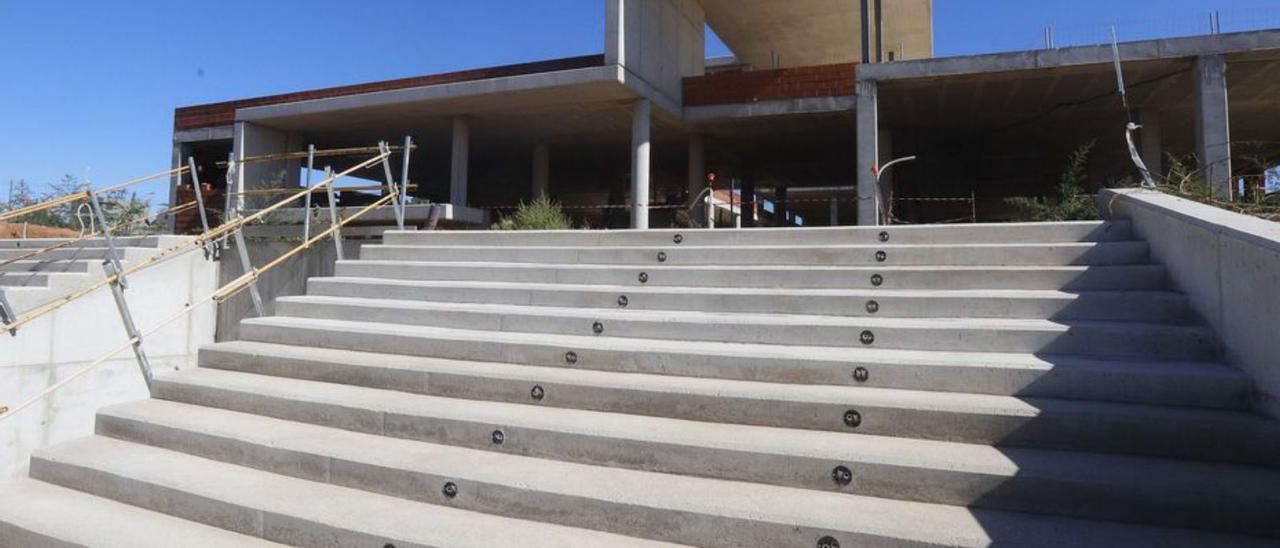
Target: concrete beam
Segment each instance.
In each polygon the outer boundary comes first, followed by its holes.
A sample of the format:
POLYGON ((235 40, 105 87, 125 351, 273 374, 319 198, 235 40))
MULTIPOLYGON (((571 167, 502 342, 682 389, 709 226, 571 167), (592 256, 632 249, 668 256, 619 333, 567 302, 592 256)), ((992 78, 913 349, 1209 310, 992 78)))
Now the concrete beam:
MULTIPOLYGON (((1037 69, 1078 65, 1112 63, 1111 45, 1097 45, 1064 48, 917 60, 891 63, 860 65, 856 73, 859 80, 883 80, 904 79, 1037 69)), ((1280 29, 1202 36, 1128 42, 1119 45, 1121 58, 1125 61, 1135 61, 1194 57, 1205 55, 1219 55, 1280 48, 1280 29)))
POLYGON ((648 208, 650 188, 650 164, 652 103, 647 99, 638 99, 633 104, 632 139, 632 184, 631 189, 632 221, 631 226, 635 229, 649 229, 648 208))
POLYGON ((532 162, 532 196, 535 200, 541 197, 549 197, 550 157, 550 153, 548 144, 544 142, 536 143, 533 149, 532 162))
POLYGON ((879 192, 874 171, 878 163, 879 154, 878 145, 879 134, 878 117, 878 87, 875 81, 858 81, 857 86, 857 107, 856 111, 857 127, 856 176, 858 192, 857 221, 859 225, 870 226, 880 224, 879 192))
POLYGON ((469 178, 469 156, 470 126, 468 120, 462 116, 455 116, 453 119, 450 190, 450 203, 459 206, 467 206, 467 201, 469 178))
POLYGON ((1233 194, 1228 99, 1225 58, 1220 55, 1199 56, 1194 63, 1193 72, 1194 76, 1196 117, 1195 122, 1196 151, 1204 181, 1211 189, 1216 198, 1230 200, 1233 194))
POLYGON ((839 97, 812 98, 781 100, 770 100, 746 103, 685 107, 683 117, 685 121, 695 122, 770 116, 787 116, 851 111, 856 106, 856 97, 852 96, 839 97))

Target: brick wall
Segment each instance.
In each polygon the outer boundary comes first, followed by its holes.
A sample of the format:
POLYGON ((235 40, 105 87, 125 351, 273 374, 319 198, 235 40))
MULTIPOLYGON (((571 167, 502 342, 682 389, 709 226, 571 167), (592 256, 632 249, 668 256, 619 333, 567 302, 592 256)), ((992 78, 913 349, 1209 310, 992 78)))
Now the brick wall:
POLYGON ((313 90, 234 101, 186 107, 175 109, 174 126, 176 130, 191 129, 233 124, 236 110, 243 108, 392 90, 558 71, 603 66, 605 57, 601 54, 479 69, 313 90))
POLYGON ((768 70, 722 72, 684 79, 684 105, 696 106, 753 102, 757 101, 825 97, 849 96, 855 94, 855 64, 847 63, 768 70))

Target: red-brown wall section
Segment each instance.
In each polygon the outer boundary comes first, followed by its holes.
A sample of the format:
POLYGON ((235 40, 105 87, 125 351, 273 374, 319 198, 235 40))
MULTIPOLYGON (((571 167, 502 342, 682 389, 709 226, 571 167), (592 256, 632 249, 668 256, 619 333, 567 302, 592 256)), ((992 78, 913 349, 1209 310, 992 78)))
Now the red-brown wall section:
POLYGON ((479 69, 321 89, 218 103, 186 107, 175 109, 174 126, 176 130, 192 129, 233 124, 236 110, 242 108, 335 97, 382 91, 523 75, 604 66, 604 58, 602 54, 479 69))
POLYGON ((685 78, 683 85, 685 106, 695 106, 741 103, 770 100, 848 96, 855 95, 855 64, 847 63, 768 70, 742 71, 715 73, 704 76, 685 78))

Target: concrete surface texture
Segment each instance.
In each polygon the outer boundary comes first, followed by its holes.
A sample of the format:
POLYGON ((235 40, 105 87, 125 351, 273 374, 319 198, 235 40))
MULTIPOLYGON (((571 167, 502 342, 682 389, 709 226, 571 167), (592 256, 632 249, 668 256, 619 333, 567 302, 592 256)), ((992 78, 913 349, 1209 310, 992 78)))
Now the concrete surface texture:
POLYGON ((1247 373, 1255 382, 1254 405, 1260 411, 1273 417, 1280 417, 1280 339, 1276 335, 1280 328, 1280 224, 1232 212, 1157 192, 1130 190, 1104 190, 1098 197, 1101 210, 1114 217, 1129 220, 1137 234, 1148 241, 1154 258, 1165 265, 1171 286, 1186 295, 1196 313, 1221 336, 1227 360, 1247 373))
MULTIPOLYGON (((306 294, 278 298, 271 316, 243 320, 238 339, 203 347, 197 368, 159 377, 151 399, 108 407, 98 414, 96 434, 36 453, 27 477, 2 488, 67 508, 64 515, 167 530, 201 531, 210 546, 255 540, 302 546, 797 546, 1268 546, 1280 541, 1280 424, 1250 411, 1251 376, 1227 363, 1213 330, 1194 314, 1197 296, 1167 286, 1158 243, 1141 241, 1135 221, 877 228, 536 232, 393 231, 307 285, 306 294)), ((86 533, 77 521, 41 518, 41 508, 7 504, 0 512, 0 542, 83 543, 86 533)), ((101 544, 129 538, 103 532, 101 544)))
MULTIPOLYGON (((6 333, 0 340, 0 405, 12 406, 36 394, 125 342, 128 338, 110 291, 102 288, 20 329, 13 337, 6 333)), ((56 392, 42 402, 0 423, 0 476, 22 475, 32 450, 92 433, 95 411, 102 406, 146 397, 147 391, 133 355, 126 350, 88 375, 56 392)), ((91 239, 28 259, 13 262, 0 268, 0 289, 18 312, 29 310, 102 279, 104 274, 102 262, 109 254, 103 239, 91 239)), ((217 287, 217 264, 206 259, 200 250, 188 251, 128 278, 129 288, 124 292, 136 325, 145 330, 173 314, 193 300, 208 295, 217 287)), ((194 365, 198 347, 213 342, 214 308, 208 304, 147 338, 143 346, 156 372, 180 370, 194 365)), ((182 236, 119 237, 117 252, 125 268, 185 240, 182 236)), ((61 241, 57 240, 0 240, 0 257, 15 258, 61 241)))

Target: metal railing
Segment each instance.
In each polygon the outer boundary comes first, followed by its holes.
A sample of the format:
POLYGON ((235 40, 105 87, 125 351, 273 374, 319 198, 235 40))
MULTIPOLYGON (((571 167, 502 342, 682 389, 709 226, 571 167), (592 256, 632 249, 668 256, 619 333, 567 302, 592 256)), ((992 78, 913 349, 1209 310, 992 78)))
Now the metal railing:
MULTIPOLYGON (((414 146, 408 137, 403 147, 391 147, 384 142, 372 148, 318 151, 312 146, 305 155, 309 167, 314 167, 314 158, 375 152, 371 157, 337 173, 327 166, 324 179, 317 183, 300 189, 291 189, 271 194, 287 194, 283 199, 251 213, 236 209, 232 196, 249 194, 243 188, 227 192, 228 208, 222 225, 210 227, 194 158, 189 158, 185 166, 97 191, 89 189, 3 214, 0 219, 13 218, 82 200, 90 204, 97 227, 93 231, 104 238, 108 253, 104 261, 105 277, 20 314, 13 312, 0 290, 0 328, 16 334, 18 329, 104 287, 110 287, 128 338, 120 345, 13 407, 0 406, 0 422, 27 408, 127 349, 131 349, 147 387, 151 389, 152 371, 143 346, 145 338, 207 303, 221 303, 246 290, 250 290, 257 314, 262 315, 262 305, 257 286, 259 277, 327 238, 333 237, 341 258, 341 228, 388 204, 393 207, 398 228, 404 228, 408 185, 409 152, 414 146), (99 195, 158 177, 184 174, 191 173, 197 196, 194 206, 180 205, 160 213, 196 208, 200 210, 202 234, 166 248, 128 267, 120 263, 109 221, 104 214, 99 195), (125 294, 130 276, 196 249, 225 244, 228 239, 234 239, 244 271, 242 275, 146 329, 140 329, 134 321, 125 294), (259 267, 251 265, 243 232, 245 228, 292 203, 302 199, 309 205, 311 194, 321 191, 328 192, 331 224, 324 230, 312 236, 309 224, 304 228, 304 242, 259 267), (344 219, 339 212, 334 190, 358 189, 384 189, 387 193, 344 219), (387 179, 387 186, 336 188, 336 182, 358 171, 380 164, 387 179), (395 149, 403 150, 405 157, 399 182, 393 177, 389 159, 395 149)), ((286 155, 268 155, 228 161, 228 184, 232 182, 236 169, 244 163, 277 160, 286 155)), ((55 246, 71 245, 67 241, 55 246)))

